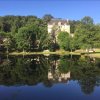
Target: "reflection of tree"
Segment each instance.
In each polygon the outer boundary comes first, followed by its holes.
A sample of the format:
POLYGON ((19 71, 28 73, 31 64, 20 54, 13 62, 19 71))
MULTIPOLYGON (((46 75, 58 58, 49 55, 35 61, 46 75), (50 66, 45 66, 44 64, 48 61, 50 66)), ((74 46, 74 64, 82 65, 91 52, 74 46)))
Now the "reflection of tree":
POLYGON ((69 64, 67 66, 66 59, 63 59, 67 57, 61 57, 60 59, 56 59, 52 61, 51 61, 50 65, 51 65, 48 72, 48 79, 53 81, 54 82, 66 82, 70 77, 70 70, 68 68, 71 66, 68 66, 69 64))
POLYGON ((46 66, 47 64, 46 59, 44 62, 44 58, 40 56, 30 59, 26 59, 26 61, 23 61, 22 59, 22 62, 20 64, 23 64, 19 66, 18 64, 18 67, 17 68, 21 66, 21 69, 19 68, 18 72, 21 71, 20 74, 19 79, 21 76, 21 80, 22 80, 28 83, 28 84, 32 83, 30 84, 35 84, 42 81, 46 79, 47 75, 47 71, 48 67, 46 66), (25 63, 26 62, 26 65, 25 63))
POLYGON ((79 83, 83 92, 86 94, 89 94, 93 92, 94 90, 95 85, 96 87, 96 74, 95 69, 91 67, 92 68, 86 68, 82 70, 84 70, 82 74, 81 72, 82 75, 79 76, 82 77, 79 81, 79 83))
POLYGON ((98 82, 97 76, 99 76, 100 74, 100 69, 99 69, 97 65, 96 67, 96 64, 90 61, 90 58, 86 58, 85 60, 85 58, 81 58, 76 64, 73 65, 76 65, 71 68, 72 72, 71 70, 72 75, 71 73, 72 79, 77 80, 78 80, 79 83, 81 87, 81 89, 85 94, 89 94, 93 92, 94 91, 94 87, 97 86, 97 80, 98 82))
POLYGON ((26 58, 20 57, 9 57, 9 59, 4 59, 7 57, 1 57, 0 70, 0 84, 8 85, 23 84, 33 85, 37 84, 41 82, 47 87, 52 87, 55 83, 62 82, 68 82, 66 81, 70 79, 74 80, 78 80, 79 86, 80 84, 81 89, 85 94, 89 94, 93 92, 95 86, 100 86, 100 70, 99 63, 100 59, 97 59, 95 63, 90 61, 90 58, 81 57, 81 58, 73 56, 71 59, 70 56, 65 56, 51 55, 47 57, 46 57, 42 55, 34 55, 36 56, 24 57, 26 58), (49 70, 52 77, 50 80, 48 77, 48 76, 49 70))
POLYGON ((65 56, 64 56, 60 58, 59 67, 58 68, 61 73, 68 73, 66 72, 70 71, 70 60, 67 60, 69 59, 65 56))
POLYGON ((100 69, 100 59, 96 59, 96 67, 97 65, 100 69))
POLYGON ((48 66, 47 62, 45 58, 41 56, 37 57, 39 56, 34 56, 36 57, 28 58, 23 58, 21 57, 17 59, 15 59, 15 62, 6 63, 4 66, 4 64, 0 65, 0 75, 1 73, 0 78, 1 76, 0 80, 0 83, 3 83, 8 85, 9 84, 36 84, 40 82, 45 81, 47 78, 48 69, 47 65, 48 66))
POLYGON ((53 86, 53 82, 49 80, 45 80, 44 83, 45 86, 48 87, 52 87, 53 86))

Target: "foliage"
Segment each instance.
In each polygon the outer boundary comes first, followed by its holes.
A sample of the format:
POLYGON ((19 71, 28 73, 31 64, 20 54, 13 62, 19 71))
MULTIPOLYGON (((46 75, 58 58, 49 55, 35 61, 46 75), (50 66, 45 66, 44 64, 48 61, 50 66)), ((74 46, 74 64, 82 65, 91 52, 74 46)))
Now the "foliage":
MULTIPOLYGON (((47 32, 47 23, 45 23, 45 21, 41 19, 36 17, 37 16, 3 16, 5 17, 0 17, 0 36, 4 37, 5 38, 9 37, 9 41, 13 41, 12 42, 8 42, 12 44, 9 44, 11 48, 9 49, 12 50, 22 50, 20 51, 24 50, 22 49, 30 51, 33 50, 40 50, 47 49, 50 42, 50 38, 48 33, 47 32)), ((7 44, 6 41, 4 44, 4 46, 6 46, 5 48, 8 46, 6 45, 5 44, 7 44)))
POLYGON ((99 48, 100 46, 100 25, 98 25, 94 24, 92 17, 86 16, 80 20, 74 21, 76 20, 70 20, 69 23, 71 27, 71 33, 74 33, 74 37, 70 37, 72 36, 65 32, 61 32, 58 27, 54 26, 52 32, 50 36, 47 31, 47 24, 53 17, 53 16, 49 14, 45 14, 42 19, 38 18, 35 16, 6 16, 0 17, 0 38, 3 39, 7 39, 7 41, 3 43, 4 48, 9 49, 9 51, 19 50, 22 51, 23 49, 27 51, 41 51, 47 49, 53 50, 54 51, 59 49, 60 46, 60 49, 69 50, 85 48, 99 48), (58 36, 58 37, 55 36, 59 35, 58 36), (8 42, 9 39, 9 44, 8 42))
POLYGON ((33 40, 35 38, 34 35, 33 31, 31 30, 27 27, 23 27, 19 29, 17 35, 16 33, 16 38, 17 48, 19 49, 23 49, 27 50, 30 49, 31 41, 31 37, 33 40), (33 35, 33 38, 32 37, 33 35))
POLYGON ((89 16, 85 16, 85 17, 81 19, 81 23, 85 24, 86 25, 93 25, 93 19, 89 16))
POLYGON ((73 20, 69 20, 70 30, 71 33, 74 33, 76 28, 79 23, 80 25, 80 21, 78 19, 77 21, 73 20))
POLYGON ((43 20, 47 23, 53 18, 55 18, 50 14, 46 14, 43 16, 43 20))
POLYGON ((58 35, 57 39, 58 43, 59 44, 61 49, 68 50, 70 49, 70 37, 69 33, 65 32, 60 32, 58 35))
MULTIPOLYGON (((18 84, 35 85, 42 82, 45 86, 49 86, 50 87, 53 85, 57 84, 57 78, 59 78, 62 73, 65 74, 69 72, 70 72, 70 80, 74 80, 77 81, 80 87, 82 92, 86 94, 89 94, 93 92, 95 87, 98 86, 100 86, 100 66, 99 68, 100 62, 99 64, 100 59, 96 59, 96 62, 91 62, 91 58, 87 57, 88 58, 82 58, 79 56, 73 56, 71 59, 70 56, 66 56, 52 55, 48 57, 46 57, 42 55, 36 56, 38 55, 33 56, 22 58, 24 57, 8 57, 8 59, 7 59, 3 56, 4 57, 0 56, 1 61, 0 68, 0 84, 7 85, 14 85, 18 84), (54 78, 49 80, 48 77, 48 70, 49 72, 51 67, 51 69, 51 74, 55 75, 55 81, 54 78), (52 67, 53 65, 54 67, 53 69, 52 67)), ((65 82, 63 79, 61 82, 65 82)), ((66 83, 67 81, 69 79, 66 79, 66 83)))
POLYGON ((66 59, 69 59, 65 56, 64 56, 60 58, 59 67, 58 68, 61 73, 66 73, 70 71, 70 61, 66 61, 66 59))
POLYGON ((99 48, 99 38, 97 37, 100 37, 100 27, 96 25, 93 25, 91 21, 91 18, 89 22, 87 21, 86 20, 86 24, 80 23, 77 27, 75 31, 74 42, 75 49, 76 48, 89 48, 87 49, 92 48, 93 48, 98 46, 99 48))

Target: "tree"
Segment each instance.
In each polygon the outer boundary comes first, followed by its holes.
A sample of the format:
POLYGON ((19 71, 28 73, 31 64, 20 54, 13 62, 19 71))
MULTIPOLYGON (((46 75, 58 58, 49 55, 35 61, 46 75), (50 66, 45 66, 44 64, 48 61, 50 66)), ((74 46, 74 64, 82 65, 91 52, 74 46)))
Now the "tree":
POLYGON ((17 35, 16 33, 16 38, 17 48, 21 50, 22 48, 24 52, 24 48, 26 50, 29 50, 31 46, 31 42, 32 44, 33 42, 36 38, 35 35, 34 30, 30 29, 32 28, 27 27, 23 27, 19 29, 17 35))
POLYGON ((57 39, 58 43, 59 44, 61 49, 68 50, 70 49, 70 39, 69 41, 70 38, 69 33, 65 32, 60 32, 58 35, 57 39))
MULTIPOLYGON (((6 35, 7 37, 9 32, 10 37, 9 37, 12 42, 13 40, 14 44, 18 44, 15 47, 16 48, 22 50, 22 48, 29 50, 29 48, 33 50, 33 49, 37 48, 35 49, 42 50, 48 48, 48 47, 50 40, 49 33, 48 35, 47 28, 47 23, 42 19, 38 18, 35 16, 3 16, 5 17, 0 17, 0 36, 4 36, 2 37, 6 38, 6 35)), ((14 47, 14 45, 12 46, 14 47)), ((50 16, 49 17, 50 19, 50 16)))
POLYGON ((36 33, 37 36, 36 41, 37 39, 39 43, 38 44, 38 49, 41 50, 48 49, 48 47, 50 44, 51 43, 50 36, 47 31, 47 30, 46 26, 45 28, 40 26, 38 30, 39 30, 37 34, 36 33))
POLYGON ((93 25, 93 19, 89 16, 85 16, 85 17, 81 19, 81 22, 84 24, 93 25))
POLYGON ((70 30, 71 33, 74 33, 77 25, 81 23, 80 22, 78 19, 77 21, 73 20, 69 20, 70 30))
POLYGON ((59 58, 61 59, 60 60, 59 63, 58 68, 61 74, 62 73, 66 73, 70 71, 70 62, 68 60, 67 56, 63 56, 59 58))
POLYGON ((50 42, 49 35, 47 32, 47 30, 46 25, 45 27, 42 23, 44 22, 39 21, 29 26, 20 28, 18 31, 18 33, 16 35, 16 39, 18 48, 21 49, 32 50, 30 49, 35 50, 42 50, 46 48, 48 48, 49 42, 50 42))
POLYGON ((43 20, 48 23, 52 18, 54 18, 52 15, 48 14, 47 14, 43 16, 43 20))
POLYGON ((87 18, 89 19, 88 20, 84 19, 88 17, 86 17, 83 19, 81 20, 85 23, 79 23, 81 24, 77 25, 77 27, 75 31, 74 40, 74 44, 76 48, 82 48, 86 49, 87 47, 87 49, 96 47, 96 44, 97 46, 99 41, 98 40, 100 37, 100 30, 99 26, 93 25, 93 23, 92 19, 87 18))
POLYGON ((100 48, 100 25, 95 25, 95 33, 96 33, 93 38, 94 38, 94 39, 93 43, 95 48, 100 48))

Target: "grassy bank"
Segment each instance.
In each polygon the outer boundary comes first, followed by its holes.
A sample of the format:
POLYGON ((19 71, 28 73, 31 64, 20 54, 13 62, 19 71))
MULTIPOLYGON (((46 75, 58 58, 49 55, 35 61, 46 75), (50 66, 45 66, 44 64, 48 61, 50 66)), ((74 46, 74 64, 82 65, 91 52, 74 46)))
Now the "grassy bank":
POLYGON ((93 57, 100 58, 100 48, 97 48, 93 50, 96 52, 90 52, 88 53, 84 50, 77 50, 74 52, 84 54, 85 56, 89 56, 93 57))
POLYGON ((48 55, 52 54, 65 55, 70 55, 68 54, 76 55, 80 55, 80 53, 71 52, 65 51, 57 51, 55 52, 13 52, 8 54, 11 55, 17 55, 15 56, 20 55, 38 55, 36 54, 40 55, 38 54, 48 55))
POLYGON ((85 55, 88 56, 98 58, 100 58, 100 53, 92 53, 94 54, 85 55))
POLYGON ((100 58, 100 49, 95 49, 95 53, 89 53, 89 55, 88 54, 87 52, 83 52, 83 50, 77 50, 73 52, 72 52, 61 50, 54 52, 49 51, 39 52, 12 52, 8 54, 10 55, 16 56, 23 55, 42 55, 40 54, 47 55, 53 54, 64 55, 71 55, 69 54, 74 55, 81 55, 82 54, 88 56, 86 55, 99 58, 100 58))

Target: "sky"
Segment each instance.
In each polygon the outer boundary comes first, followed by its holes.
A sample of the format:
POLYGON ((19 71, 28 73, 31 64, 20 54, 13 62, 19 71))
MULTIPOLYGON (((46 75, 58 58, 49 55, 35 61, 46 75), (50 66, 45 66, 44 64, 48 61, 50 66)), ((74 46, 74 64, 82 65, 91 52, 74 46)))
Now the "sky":
POLYGON ((100 1, 98 0, 0 0, 0 16, 11 15, 20 15, 22 16, 33 15, 38 17, 41 18, 46 14, 50 14, 56 18, 68 19, 73 20, 80 20, 85 16, 89 16, 93 18, 95 23, 100 23, 100 1))

